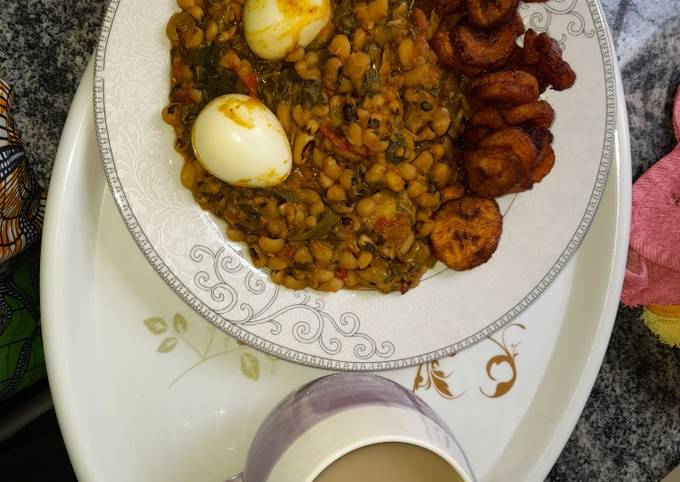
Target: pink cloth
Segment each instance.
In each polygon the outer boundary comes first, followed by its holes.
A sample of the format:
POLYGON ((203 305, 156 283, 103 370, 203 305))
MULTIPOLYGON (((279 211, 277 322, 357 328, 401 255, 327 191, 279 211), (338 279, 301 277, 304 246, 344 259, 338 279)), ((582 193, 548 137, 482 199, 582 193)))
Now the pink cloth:
MULTIPOLYGON (((680 304, 680 143, 676 148, 655 164, 634 183, 632 194, 632 213, 629 254, 622 297, 624 303, 631 306, 652 304, 667 305, 680 304)), ((679 88, 674 101, 673 124, 676 139, 680 142, 680 90, 679 88)))

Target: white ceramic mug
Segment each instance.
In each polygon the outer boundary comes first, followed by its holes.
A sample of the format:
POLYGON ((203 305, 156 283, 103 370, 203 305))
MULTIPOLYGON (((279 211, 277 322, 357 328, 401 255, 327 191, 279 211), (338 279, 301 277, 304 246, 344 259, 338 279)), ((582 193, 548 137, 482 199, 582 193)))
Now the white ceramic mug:
POLYGON ((338 373, 315 380, 291 393, 273 409, 260 427, 250 447, 244 472, 229 481, 238 482, 311 482, 336 460, 357 449, 378 443, 397 442, 415 445, 426 449, 438 455, 456 470, 464 482, 473 482, 474 478, 467 459, 451 431, 429 406, 416 395, 388 379, 374 375, 353 373, 338 373))

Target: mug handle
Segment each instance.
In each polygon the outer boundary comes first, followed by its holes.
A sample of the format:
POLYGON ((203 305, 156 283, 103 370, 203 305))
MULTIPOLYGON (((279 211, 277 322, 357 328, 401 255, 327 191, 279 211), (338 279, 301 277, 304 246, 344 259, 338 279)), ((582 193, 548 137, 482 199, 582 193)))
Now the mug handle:
POLYGON ((243 476, 243 472, 230 478, 225 481, 226 482, 244 482, 243 476))

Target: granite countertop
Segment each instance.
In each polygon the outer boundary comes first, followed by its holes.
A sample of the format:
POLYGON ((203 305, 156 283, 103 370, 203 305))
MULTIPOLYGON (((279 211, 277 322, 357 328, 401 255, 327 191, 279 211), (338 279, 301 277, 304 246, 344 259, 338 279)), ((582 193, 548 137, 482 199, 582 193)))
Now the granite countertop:
MULTIPOLYGON (((610 344, 590 398, 574 432, 548 478, 552 481, 577 480, 658 481, 680 461, 680 351, 662 346, 639 319, 639 310, 620 308, 610 344)), ((42 183, 47 186, 62 127, 79 80, 93 50, 106 2, 85 0, 0 0, 0 76, 14 86, 17 94, 15 116, 32 164, 42 183)), ((677 0, 602 0, 617 50, 623 78, 629 116, 634 178, 674 146, 670 117, 672 96, 680 81, 680 5, 677 0)))

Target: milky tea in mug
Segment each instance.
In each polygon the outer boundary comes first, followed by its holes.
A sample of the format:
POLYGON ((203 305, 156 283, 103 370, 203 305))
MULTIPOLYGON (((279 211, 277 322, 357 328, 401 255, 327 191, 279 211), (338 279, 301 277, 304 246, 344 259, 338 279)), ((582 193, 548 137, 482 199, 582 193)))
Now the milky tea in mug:
POLYGON ((315 478, 314 482, 342 482, 353 481, 360 482, 364 481, 377 482, 462 482, 463 480, 449 463, 433 452, 424 448, 411 444, 394 442, 370 445, 357 449, 336 460, 315 478))
POLYGON ((244 472, 228 480, 232 482, 476 482, 466 457, 452 432, 429 406, 415 394, 393 381, 379 376, 363 373, 334 373, 309 382, 288 395, 273 409, 260 426, 249 449, 244 472))

